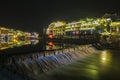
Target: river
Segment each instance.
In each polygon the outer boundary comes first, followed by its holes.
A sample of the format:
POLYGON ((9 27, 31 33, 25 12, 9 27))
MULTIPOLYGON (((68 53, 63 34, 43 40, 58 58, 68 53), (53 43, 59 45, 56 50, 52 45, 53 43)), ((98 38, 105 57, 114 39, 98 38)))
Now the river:
POLYGON ((95 54, 90 55, 82 59, 81 58, 75 62, 73 62, 73 63, 56 69, 47 73, 43 74, 40 76, 41 80, 120 80, 120 61, 119 63, 120 59, 120 51, 102 50, 104 51, 101 51, 95 54))
POLYGON ((0 56, 0 70, 3 70, 0 72, 1 76, 0 75, 1 79, 12 80, 56 80, 120 80, 120 62, 119 64, 120 58, 120 51, 110 50, 98 50, 91 45, 92 44, 86 45, 77 45, 69 44, 61 43, 63 44, 58 44, 51 42, 47 42, 47 45, 44 46, 39 44, 35 45, 31 45, 27 46, 14 48, 2 51, 0 52, 2 52, 0 56), (2 56, 3 52, 7 52, 4 55, 3 54, 2 56), (8 52, 10 51, 14 52, 12 53, 8 52), (20 52, 18 55, 17 52, 20 52), (20 54, 23 53, 24 51, 24 54, 20 54))

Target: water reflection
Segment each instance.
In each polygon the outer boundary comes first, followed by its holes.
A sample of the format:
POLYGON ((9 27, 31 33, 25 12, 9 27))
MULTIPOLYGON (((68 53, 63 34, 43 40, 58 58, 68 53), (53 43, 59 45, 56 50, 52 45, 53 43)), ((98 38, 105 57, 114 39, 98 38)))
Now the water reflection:
POLYGON ((12 39, 14 40, 9 40, 5 41, 5 39, 3 42, 3 39, 0 43, 0 50, 4 50, 10 48, 19 47, 25 45, 29 45, 30 44, 34 45, 40 42, 38 41, 40 40, 32 39, 28 39, 22 40, 12 39))
POLYGON ((101 60, 100 58, 101 62, 101 65, 105 65, 103 66, 108 65, 111 63, 112 59, 112 54, 108 51, 102 51, 101 54, 101 58, 100 56, 101 60))
POLYGON ((50 41, 51 42, 46 42, 46 46, 45 44, 46 48, 45 50, 52 50, 61 49, 70 48, 78 45, 71 44, 61 43, 57 43, 50 41))
MULTIPOLYGON (((84 68, 84 69, 86 73, 84 75, 89 78, 97 80, 101 80, 99 78, 102 72, 103 75, 106 71, 110 71, 109 70, 112 66, 112 53, 111 52, 107 50, 104 50, 99 53, 89 57, 90 61, 88 61, 88 64, 83 64, 87 66, 84 68)), ((87 61, 86 59, 85 61, 87 61)))
POLYGON ((90 55, 86 57, 81 59, 80 57, 79 60, 73 63, 57 69, 53 71, 50 71, 49 73, 41 75, 39 78, 45 80, 120 80, 120 74, 119 76, 120 70, 120 66, 119 62, 120 58, 120 51, 113 51, 106 50, 102 51, 98 52, 100 53, 90 55))

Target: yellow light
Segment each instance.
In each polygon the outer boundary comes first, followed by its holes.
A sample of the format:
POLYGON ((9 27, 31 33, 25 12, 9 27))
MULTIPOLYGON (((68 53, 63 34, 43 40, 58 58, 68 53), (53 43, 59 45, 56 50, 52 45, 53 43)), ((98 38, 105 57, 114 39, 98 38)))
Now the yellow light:
POLYGON ((16 38, 19 36, 15 35, 13 37, 14 39, 18 39, 16 38))
POLYGON ((111 58, 112 60, 111 53, 108 51, 102 51, 100 59, 102 65, 106 66, 111 63, 111 58))
POLYGON ((17 40, 15 39, 12 40, 14 41, 12 42, 17 43, 17 40))
POLYGON ((104 54, 106 54, 106 51, 101 52, 104 54))

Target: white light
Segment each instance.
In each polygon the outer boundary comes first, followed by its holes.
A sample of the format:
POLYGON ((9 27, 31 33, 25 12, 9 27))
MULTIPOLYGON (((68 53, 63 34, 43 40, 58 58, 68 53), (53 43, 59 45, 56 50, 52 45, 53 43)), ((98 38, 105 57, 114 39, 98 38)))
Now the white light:
POLYGON ((119 32, 119 28, 117 27, 116 31, 117 29, 117 32, 119 32))
POLYGON ((110 21, 111 19, 112 18, 107 18, 107 21, 110 21))

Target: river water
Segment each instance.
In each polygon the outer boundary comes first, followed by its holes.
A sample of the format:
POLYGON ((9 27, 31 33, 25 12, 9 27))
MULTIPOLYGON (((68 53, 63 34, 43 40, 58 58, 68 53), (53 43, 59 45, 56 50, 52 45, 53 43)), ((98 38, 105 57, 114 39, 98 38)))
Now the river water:
POLYGON ((75 45, 71 44, 47 42, 47 43, 40 45, 42 44, 24 46, 20 47, 16 47, 14 48, 1 51, 0 60, 0 70, 2 70, 0 78, 3 80, 5 79, 6 80, 120 80, 120 51, 110 50, 98 50, 91 45, 92 44, 86 45, 75 45))
POLYGON ((93 54, 81 59, 80 57, 79 60, 76 61, 71 64, 61 67, 47 73, 43 74, 40 76, 41 80, 120 80, 120 51, 102 50, 104 51, 101 51, 95 54, 93 54))

